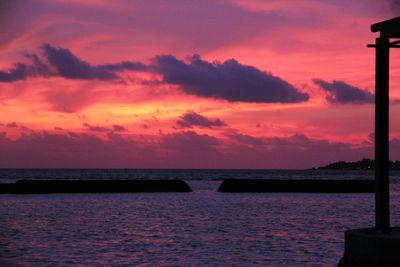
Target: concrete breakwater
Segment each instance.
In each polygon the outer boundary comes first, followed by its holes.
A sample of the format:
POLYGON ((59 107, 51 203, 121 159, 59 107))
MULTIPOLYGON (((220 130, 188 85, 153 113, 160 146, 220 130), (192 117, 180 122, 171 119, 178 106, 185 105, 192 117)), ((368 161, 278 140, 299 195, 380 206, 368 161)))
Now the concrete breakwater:
POLYGON ((293 192, 316 193, 371 193, 375 192, 375 180, 313 180, 309 179, 295 180, 261 179, 225 179, 218 189, 218 192, 293 192))
POLYGON ((0 193, 19 194, 34 194, 57 193, 118 193, 141 192, 191 192, 191 189, 186 182, 179 180, 19 180, 14 183, 0 184, 0 193))
MULTIPOLYGON (((14 183, 0 183, 0 193, 19 194, 34 194, 57 193, 112 193, 145 192, 190 192, 192 191, 188 184, 182 180, 56 180, 19 180, 14 183)), ((261 179, 225 179, 218 188, 218 192, 293 192, 316 193, 373 193, 375 190, 375 184, 374 180, 313 180, 309 179, 295 180, 261 179)))

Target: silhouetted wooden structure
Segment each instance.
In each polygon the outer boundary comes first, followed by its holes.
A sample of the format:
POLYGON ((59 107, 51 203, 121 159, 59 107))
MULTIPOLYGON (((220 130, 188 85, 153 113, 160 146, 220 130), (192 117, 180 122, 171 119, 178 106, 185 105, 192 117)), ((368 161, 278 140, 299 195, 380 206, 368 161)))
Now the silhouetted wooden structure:
POLYGON ((390 48, 400 48, 400 40, 390 40, 394 38, 400 38, 400 16, 392 19, 371 25, 371 31, 380 33, 374 45, 367 45, 376 49, 376 64, 375 93, 375 159, 376 161, 375 176, 376 185, 375 200, 376 228, 385 232, 390 232, 390 226, 389 193, 389 57, 389 52, 390 48))
POLYGON ((390 48, 400 48, 400 40, 390 40, 394 38, 400 39, 400 16, 392 19, 371 25, 371 32, 380 32, 380 36, 376 39, 376 43, 368 46, 376 48, 376 67, 375 94, 375 213, 376 223, 375 228, 355 229, 345 231, 345 246, 344 255, 337 266, 342 267, 348 266, 355 267, 374 266, 378 267, 385 266, 400 266, 400 255, 399 251, 400 243, 400 227, 390 227, 389 192, 389 57, 390 48))

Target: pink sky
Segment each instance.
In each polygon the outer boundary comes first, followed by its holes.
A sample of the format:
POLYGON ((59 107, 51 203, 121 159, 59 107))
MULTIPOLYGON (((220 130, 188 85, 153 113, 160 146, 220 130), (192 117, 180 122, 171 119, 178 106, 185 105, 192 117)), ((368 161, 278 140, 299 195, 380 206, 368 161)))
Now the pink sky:
MULTIPOLYGON (((121 167, 144 168, 310 168, 341 160, 358 160, 364 157, 373 158, 374 92, 374 50, 365 48, 378 36, 370 31, 371 24, 394 17, 400 13, 400 1, 312 0, 291 1, 287 0, 217 0, 187 1, 181 0, 117 1, 16 0, 1 4, 0 15, 3 31, 0 42, 0 167, 121 167)), ((400 51, 391 49, 391 159, 400 160, 400 91, 400 51)))

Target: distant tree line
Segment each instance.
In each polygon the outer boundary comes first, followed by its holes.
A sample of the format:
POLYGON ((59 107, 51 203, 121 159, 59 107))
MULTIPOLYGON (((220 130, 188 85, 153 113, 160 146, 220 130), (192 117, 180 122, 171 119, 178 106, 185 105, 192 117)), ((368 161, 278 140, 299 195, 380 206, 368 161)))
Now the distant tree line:
MULTIPOLYGON (((364 158, 364 159, 354 162, 350 162, 340 161, 332 163, 322 167, 317 168, 319 169, 334 170, 374 170, 375 168, 375 160, 364 158)), ((400 170, 400 161, 389 161, 389 168, 392 170, 400 170)))

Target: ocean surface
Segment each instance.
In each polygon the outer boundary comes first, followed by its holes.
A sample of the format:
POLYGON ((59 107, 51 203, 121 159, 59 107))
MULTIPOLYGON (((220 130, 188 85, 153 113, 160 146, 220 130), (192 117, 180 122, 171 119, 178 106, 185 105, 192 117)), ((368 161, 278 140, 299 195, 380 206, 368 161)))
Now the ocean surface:
MULTIPOLYGON (((218 193, 217 189, 222 180, 228 178, 297 179, 373 179, 373 171, 328 171, 314 170, 298 171, 276 170, 137 170, 123 169, 119 170, 103 169, 82 170, 78 169, 30 169, 24 170, 0 169, 0 182, 11 182, 20 179, 182 179, 188 182, 194 192, 188 193, 149 193, 91 194, 0 195, 0 266, 150 266, 335 266, 343 255, 344 241, 344 231, 353 228, 372 227, 374 223, 374 194, 259 193, 218 193)), ((400 225, 400 172, 392 172, 391 177, 391 212, 393 225, 400 225)))

